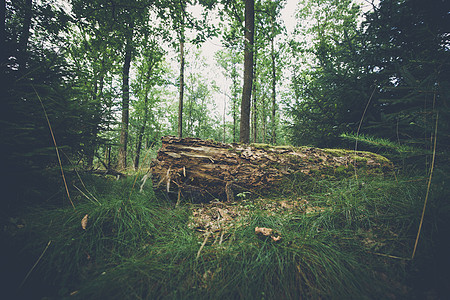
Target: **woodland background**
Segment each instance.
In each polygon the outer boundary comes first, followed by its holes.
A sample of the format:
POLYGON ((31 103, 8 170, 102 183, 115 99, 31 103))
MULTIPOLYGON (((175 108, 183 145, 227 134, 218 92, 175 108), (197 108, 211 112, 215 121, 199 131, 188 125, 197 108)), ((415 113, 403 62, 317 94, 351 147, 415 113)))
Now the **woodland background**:
MULTIPOLYGON (((87 173, 100 170, 118 171, 128 174, 147 168, 160 145, 162 136, 196 137, 229 143, 237 142, 366 150, 384 155, 393 161, 398 175, 418 176, 430 184, 432 176, 437 201, 427 226, 431 245, 440 247, 432 263, 449 267, 448 260, 440 251, 444 249, 442 239, 448 232, 448 184, 450 69, 450 4, 443 0, 386 0, 366 2, 370 7, 364 14, 357 2, 347 0, 298 1, 295 32, 288 35, 280 13, 286 1, 220 0, 181 1, 177 0, 73 0, 69 1, 25 0, 2 0, 0 7, 1 122, 0 126, 2 187, 1 217, 4 230, 25 208, 58 206, 71 209, 61 178, 60 165, 70 174, 74 169, 87 173), (209 74, 199 46, 213 37, 221 39, 222 48, 213 56, 230 86, 223 89, 209 74), (251 11, 254 15, 253 30, 250 26, 251 11), (202 14, 192 14, 194 5, 202 14)), ((12 245, 10 254, 25 242, 11 243, 8 237, 4 240, 12 245)), ((440 287, 449 277, 439 277, 440 287)), ((238 295, 248 295, 242 289, 238 295)), ((428 189, 424 183, 422 193, 428 189)))

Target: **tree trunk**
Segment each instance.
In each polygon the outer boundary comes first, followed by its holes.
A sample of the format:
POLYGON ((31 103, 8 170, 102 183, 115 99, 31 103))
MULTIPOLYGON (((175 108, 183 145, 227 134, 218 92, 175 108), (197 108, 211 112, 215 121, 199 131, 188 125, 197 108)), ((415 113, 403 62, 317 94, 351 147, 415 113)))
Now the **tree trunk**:
POLYGON ((237 122, 237 116, 238 88, 238 80, 237 75, 236 64, 233 63, 232 79, 233 83, 232 98, 232 105, 233 125, 233 143, 237 142, 237 136, 236 132, 237 122))
POLYGON ((274 38, 272 38, 271 43, 271 49, 272 69, 272 144, 276 146, 276 64, 275 59, 276 59, 275 55, 274 44, 274 38))
POLYGON ((262 111, 263 133, 262 143, 266 143, 267 141, 267 119, 266 102, 266 95, 264 94, 261 100, 262 104, 263 104, 262 111))
POLYGON ((184 49, 184 33, 182 28, 181 31, 179 39, 180 45, 180 68, 179 89, 179 98, 178 119, 178 137, 182 139, 183 133, 183 107, 184 85, 184 70, 185 64, 184 49))
MULTIPOLYGON (((188 97, 189 103, 189 108, 187 124, 187 133, 188 137, 190 135, 192 136, 194 133, 193 125, 194 127, 192 114, 193 106, 193 98, 191 94, 191 97, 188 97)), ((191 88, 193 88, 192 85, 192 81, 190 84, 191 88)))
POLYGON ((138 134, 138 138, 136 148, 136 153, 134 162, 134 166, 135 170, 138 170, 139 166, 140 157, 140 153, 142 146, 142 142, 146 126, 146 124, 148 116, 148 109, 147 105, 148 101, 148 91, 146 91, 146 94, 144 100, 144 116, 140 130, 138 134))
POLYGON ((144 116, 143 121, 138 134, 138 138, 137 142, 135 159, 134 162, 134 166, 135 170, 138 170, 139 166, 141 147, 142 149, 142 142, 144 135, 146 127, 146 125, 148 117, 148 94, 150 89, 149 85, 150 83, 150 79, 153 72, 153 64, 150 64, 146 75, 145 97, 144 98, 144 116))
POLYGON ((253 139, 253 143, 257 143, 257 108, 256 83, 256 68, 257 54, 256 49, 254 50, 255 56, 254 54, 253 74, 253 85, 252 98, 253 98, 252 102, 253 106, 252 111, 252 127, 253 139))
POLYGON ((126 48, 123 68, 122 79, 122 117, 121 124, 120 143, 118 157, 118 168, 122 170, 126 169, 127 163, 127 148, 128 136, 129 114, 129 101, 130 97, 129 90, 129 74, 132 56, 131 34, 128 38, 126 42, 126 48))
POLYGON ((226 141, 226 95, 224 95, 224 99, 223 116, 223 141, 221 142, 225 143, 226 141))
POLYGON ((254 33, 254 0, 245 0, 245 38, 244 61, 244 79, 242 95, 241 106, 240 135, 240 143, 249 143, 250 133, 250 111, 251 97, 253 77, 253 55, 254 33))
POLYGON ((289 146, 281 147, 272 147, 265 145, 226 144, 195 138, 189 138, 181 139, 169 136, 162 138, 162 146, 158 153, 156 161, 152 164, 151 171, 155 188, 162 188, 169 193, 197 196, 205 200, 211 200, 217 197, 224 199, 230 198, 226 188, 235 192, 248 191, 257 194, 272 192, 282 189, 284 181, 292 179, 306 181, 310 178, 326 176, 330 178, 338 178, 354 176, 355 172, 354 166, 355 158, 358 163, 357 168, 358 172, 373 175, 382 175, 393 170, 392 162, 381 156, 367 152, 356 152, 352 150, 328 149, 322 149, 307 147, 297 148, 289 146))

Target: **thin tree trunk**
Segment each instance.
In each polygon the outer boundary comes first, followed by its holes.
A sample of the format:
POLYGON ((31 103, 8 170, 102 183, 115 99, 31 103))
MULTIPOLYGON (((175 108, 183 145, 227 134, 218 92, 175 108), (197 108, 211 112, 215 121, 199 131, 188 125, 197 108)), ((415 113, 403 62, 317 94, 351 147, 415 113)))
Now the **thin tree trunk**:
MULTIPOLYGON (((188 126, 188 135, 192 135, 194 134, 193 125, 192 111, 193 109, 193 99, 192 94, 190 98, 189 96, 189 110, 187 126, 188 126)), ((192 82, 190 84, 192 87, 192 82)))
POLYGON ((263 110, 262 114, 263 118, 262 117, 263 123, 263 137, 262 139, 263 143, 266 143, 267 129, 267 113, 265 105, 266 105, 266 95, 264 95, 262 99, 263 106, 263 110))
POLYGON ((183 133, 183 106, 184 84, 184 69, 185 65, 184 48, 184 36, 183 29, 181 29, 182 31, 180 34, 179 40, 180 44, 180 64, 179 93, 179 98, 178 119, 178 137, 182 139, 183 133))
POLYGON ((94 84, 93 89, 91 93, 92 97, 92 102, 94 106, 93 110, 95 110, 91 112, 92 119, 90 120, 89 131, 90 137, 92 140, 88 143, 90 144, 85 145, 86 155, 86 162, 88 170, 93 168, 93 162, 95 154, 95 148, 97 132, 96 113, 95 109, 97 97, 98 90, 98 86, 97 75, 95 75, 93 80, 94 84))
MULTIPOLYGON (((236 143, 237 139, 236 141, 237 133, 236 135, 237 116, 237 105, 236 105, 238 100, 237 99, 238 96, 237 91, 238 80, 237 79, 237 72, 235 71, 231 73, 234 74, 233 79, 233 92, 231 96, 233 104, 232 102, 233 108, 232 106, 233 114, 233 143, 236 143)), ((236 70, 236 66, 234 63, 233 66, 234 70, 236 70)))
POLYGON ((226 95, 224 95, 224 101, 223 118, 223 143, 227 142, 226 141, 226 95))
POLYGON ((254 0, 245 0, 245 38, 244 61, 244 81, 242 94, 241 109, 240 132, 240 143, 249 143, 250 133, 250 112, 251 98, 253 78, 253 55, 254 33, 254 0))
POLYGON ((146 87, 146 92, 144 100, 144 116, 143 121, 138 134, 138 138, 137 142, 135 159, 134 162, 134 166, 135 170, 138 170, 139 166, 140 157, 140 153, 142 146, 142 142, 146 126, 146 124, 148 116, 148 90, 146 87))
MULTIPOLYGON (((143 121, 138 134, 138 137, 136 149, 136 153, 134 163, 134 167, 136 171, 139 167, 140 156, 140 152, 142 147, 142 142, 144 135, 146 127, 146 125, 148 117, 148 98, 150 79, 153 72, 153 66, 151 63, 148 70, 147 69, 146 80, 145 92, 144 103, 144 116, 143 121)), ((148 148, 148 145, 147 146, 146 148, 148 148)), ((148 140, 147 143, 148 144, 148 140)))
POLYGON ((253 118, 252 124, 253 142, 257 144, 257 108, 256 83, 256 70, 257 52, 255 48, 254 53, 253 76, 253 87, 252 98, 253 98, 252 102, 253 106, 252 113, 252 120, 253 118))
POLYGON ((274 44, 274 38, 272 38, 271 43, 271 48, 272 68, 272 144, 275 145, 276 143, 276 68, 274 44))
POLYGON ((107 157, 107 169, 109 170, 111 167, 111 145, 108 145, 107 148, 106 159, 107 157))
POLYGON ((120 143, 118 157, 118 167, 122 170, 126 168, 127 160, 127 148, 128 136, 129 114, 129 101, 130 97, 129 90, 129 74, 131 62, 132 55, 131 34, 126 43, 126 49, 123 68, 122 97, 122 119, 121 124, 120 143))
MULTIPOLYGON (((97 80, 96 80, 94 88, 93 101, 96 106, 94 114, 95 114, 93 121, 92 119, 91 132, 91 137, 93 141, 92 145, 90 145, 90 149, 88 149, 87 161, 87 165, 88 169, 93 169, 93 163, 95 155, 97 148, 97 137, 99 129, 99 123, 101 122, 101 118, 99 110, 102 104, 101 103, 103 96, 104 76, 101 72, 97 85, 97 80), (98 101, 98 103, 95 102, 98 101)), ((104 61, 102 61, 102 71, 103 67, 104 61)))

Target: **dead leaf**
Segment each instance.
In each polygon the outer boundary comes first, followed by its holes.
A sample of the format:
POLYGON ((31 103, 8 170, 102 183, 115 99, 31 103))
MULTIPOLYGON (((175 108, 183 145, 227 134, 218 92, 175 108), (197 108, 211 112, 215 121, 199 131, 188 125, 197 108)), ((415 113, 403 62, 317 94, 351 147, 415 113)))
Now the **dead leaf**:
POLYGON ((276 236, 278 237, 271 236, 272 240, 276 242, 280 241, 281 240, 281 236, 276 236))
POLYGON ((271 236, 273 232, 273 229, 269 228, 259 227, 255 227, 255 232, 258 236, 258 234, 265 236, 271 236))
POLYGON ((86 230, 87 225, 88 221, 88 214, 86 214, 81 221, 81 225, 83 230, 86 230))

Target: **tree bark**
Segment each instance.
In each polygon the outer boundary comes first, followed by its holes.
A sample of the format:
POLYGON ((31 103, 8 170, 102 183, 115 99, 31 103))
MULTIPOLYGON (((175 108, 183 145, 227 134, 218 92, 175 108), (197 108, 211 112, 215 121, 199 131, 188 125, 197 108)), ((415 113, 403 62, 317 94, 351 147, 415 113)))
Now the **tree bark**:
POLYGON ((118 157, 118 166, 120 170, 126 169, 127 163, 127 147, 128 137, 129 115, 129 102, 130 98, 129 87, 129 75, 132 56, 132 32, 129 37, 127 37, 123 69, 122 76, 122 117, 121 124, 120 143, 118 157))
POLYGON ((392 162, 383 157, 372 153, 349 150, 331 149, 322 149, 307 147, 297 148, 289 146, 279 147, 257 144, 248 145, 242 144, 227 144, 195 138, 179 138, 167 136, 162 138, 162 146, 151 168, 154 187, 162 189, 169 193, 198 196, 204 200, 211 200, 217 197, 223 199, 230 198, 230 189, 235 192, 248 191, 257 194, 262 194, 269 191, 274 192, 283 188, 283 183, 290 178, 295 178, 296 181, 316 177, 320 178, 324 176, 338 178, 354 176, 355 172, 354 166, 355 158, 358 162, 357 171, 372 175, 382 175, 393 170, 392 162))
POLYGON ((225 143, 226 141, 226 95, 224 95, 224 99, 223 116, 223 141, 221 142, 225 143))
POLYGON ((241 106, 240 135, 240 142, 248 144, 250 136, 250 112, 251 98, 253 78, 253 55, 254 33, 254 0, 245 0, 245 38, 244 61, 244 79, 242 95, 241 106))
POLYGON ((142 142, 146 126, 146 124, 148 116, 148 106, 147 108, 148 102, 148 94, 147 96, 148 90, 147 92, 144 99, 144 117, 138 134, 138 138, 136 148, 136 153, 134 162, 134 166, 135 170, 138 170, 139 166, 140 158, 140 154, 142 146, 142 142))
POLYGON ((237 85, 238 87, 238 80, 237 75, 236 66, 233 62, 232 81, 233 81, 232 104, 233 124, 233 143, 237 142, 237 117, 238 97, 238 90, 237 85))
POLYGON ((253 107, 252 110, 252 125, 253 143, 257 143, 257 108, 256 83, 256 70, 257 52, 255 48, 254 53, 253 74, 253 81, 252 102, 253 107))
POLYGON ((276 146, 276 63, 275 58, 276 60, 274 45, 274 37, 272 37, 271 42, 271 49, 272 69, 272 144, 276 146))
POLYGON ((136 148, 136 153, 134 162, 134 166, 135 170, 138 170, 139 166, 141 147, 142 149, 142 142, 144 135, 146 127, 146 125, 148 117, 148 95, 150 88, 150 79, 153 72, 153 65, 151 62, 150 65, 147 71, 146 78, 145 94, 144 99, 144 115, 141 127, 138 134, 138 138, 136 148))
MULTIPOLYGON (((183 137, 183 108, 184 86, 184 70, 185 66, 184 47, 184 38, 185 40, 184 31, 184 25, 182 20, 181 28, 179 34, 179 40, 180 46, 179 44, 180 56, 180 67, 179 90, 179 97, 178 120, 178 137, 181 138, 183 137)), ((182 8, 184 13, 184 5, 182 8)))

